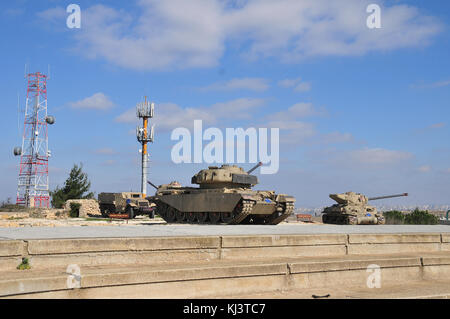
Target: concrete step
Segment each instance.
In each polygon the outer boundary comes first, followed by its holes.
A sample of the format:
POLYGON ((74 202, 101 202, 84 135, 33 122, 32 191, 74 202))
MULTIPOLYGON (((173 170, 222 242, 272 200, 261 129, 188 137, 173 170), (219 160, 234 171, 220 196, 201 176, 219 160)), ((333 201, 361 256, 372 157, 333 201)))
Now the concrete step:
POLYGON ((153 264, 185 263, 224 260, 251 260, 273 258, 308 257, 326 257, 354 255, 374 255, 435 252, 446 252, 450 254, 450 235, 435 233, 408 233, 406 234, 326 234, 304 235, 258 235, 165 237, 60 239, 0 240, 0 271, 14 270, 24 257, 28 258, 33 269, 42 269, 58 267, 66 267, 70 264, 85 266, 153 264))
POLYGON ((379 288, 343 287, 321 288, 293 289, 277 291, 239 295, 223 295, 219 298, 260 299, 450 299, 450 280, 445 280, 425 280, 409 282, 402 284, 386 285, 379 288))
POLYGON ((321 289, 329 290, 346 288, 355 290, 367 288, 367 282, 374 266, 378 267, 381 287, 398 284, 407 285, 418 281, 445 278, 450 274, 450 257, 446 252, 421 254, 341 256, 335 257, 268 258, 255 260, 219 260, 190 263, 133 265, 85 266, 72 265, 69 270, 61 267, 2 272, 0 276, 0 297, 51 298, 192 298, 213 297, 230 295, 235 296, 277 292, 290 290, 321 289), (71 273, 76 268, 75 275, 71 273))

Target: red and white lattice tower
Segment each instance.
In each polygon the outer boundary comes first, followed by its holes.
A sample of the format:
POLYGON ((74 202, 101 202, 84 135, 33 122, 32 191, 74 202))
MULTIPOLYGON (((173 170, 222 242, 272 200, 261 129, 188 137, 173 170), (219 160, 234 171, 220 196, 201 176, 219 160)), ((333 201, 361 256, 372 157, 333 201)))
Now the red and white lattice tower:
POLYGON ((17 197, 16 204, 28 207, 49 207, 49 191, 48 168, 48 161, 50 154, 48 147, 48 124, 54 124, 54 118, 47 115, 47 76, 38 72, 36 73, 31 73, 27 75, 27 95, 24 119, 22 146, 14 148, 14 154, 20 157, 20 167, 18 180, 17 197))

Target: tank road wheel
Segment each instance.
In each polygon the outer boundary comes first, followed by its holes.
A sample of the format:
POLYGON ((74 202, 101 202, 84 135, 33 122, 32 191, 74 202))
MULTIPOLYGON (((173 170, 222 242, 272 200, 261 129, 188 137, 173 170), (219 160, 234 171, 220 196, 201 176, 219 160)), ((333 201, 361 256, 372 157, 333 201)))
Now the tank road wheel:
POLYGON ((176 211, 172 207, 168 207, 166 211, 165 212, 165 217, 164 219, 169 223, 173 223, 175 221, 176 217, 176 211))
POLYGON ((183 212, 177 211, 176 214, 176 221, 180 223, 184 222, 186 219, 186 214, 183 212))
POLYGON ((196 223, 197 221, 197 217, 196 213, 190 212, 188 213, 186 213, 186 218, 189 223, 196 223))
POLYGON ((209 219, 211 224, 217 224, 219 223, 221 218, 221 214, 218 212, 211 212, 207 215, 209 215, 209 219))
POLYGON ((204 213, 205 212, 201 213, 196 213, 197 221, 202 224, 206 223, 208 219, 208 213, 204 213))
POLYGON ((234 219, 234 214, 231 212, 224 212, 220 213, 221 215, 221 221, 226 224, 227 224, 231 223, 234 219))
POLYGON ((358 218, 354 216, 351 216, 347 217, 347 224, 352 225, 357 225, 358 223, 358 218))

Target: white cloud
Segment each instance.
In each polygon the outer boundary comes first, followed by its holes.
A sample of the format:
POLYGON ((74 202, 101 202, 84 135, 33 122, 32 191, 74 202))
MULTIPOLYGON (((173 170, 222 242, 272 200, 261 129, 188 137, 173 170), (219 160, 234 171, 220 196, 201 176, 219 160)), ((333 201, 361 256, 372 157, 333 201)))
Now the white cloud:
POLYGON ((101 149, 97 149, 93 152, 95 152, 95 154, 104 155, 113 155, 117 153, 111 148, 99 148, 101 149))
POLYGON ((299 121, 271 121, 267 123, 268 127, 280 129, 280 142, 288 144, 299 144, 304 143, 308 139, 316 135, 316 130, 313 124, 305 122, 299 121))
POLYGON ((439 122, 430 125, 419 128, 415 130, 415 133, 420 134, 428 133, 430 132, 437 131, 440 129, 444 128, 446 125, 446 123, 444 122, 439 122))
MULTIPOLYGON (((137 123, 138 120, 136 115, 136 111, 135 107, 124 112, 115 118, 115 121, 119 123, 137 123)), ((133 133, 134 135, 134 130, 133 133)))
POLYGON ((208 110, 212 113, 215 114, 219 121, 221 118, 232 119, 250 119, 254 117, 254 110, 266 104, 266 100, 261 98, 241 98, 221 103, 217 103, 211 106, 208 110))
POLYGON ((289 88, 293 87, 294 91, 297 92, 306 92, 311 90, 311 84, 308 82, 303 82, 302 83, 301 78, 297 78, 293 79, 285 79, 278 82, 278 85, 282 87, 289 88))
POLYGON ((67 15, 66 10, 62 7, 53 7, 55 8, 50 8, 43 11, 38 12, 37 14, 38 18, 42 19, 46 21, 54 23, 56 22, 60 22, 61 20, 65 20, 65 19, 67 15))
MULTIPOLYGON (((194 120, 202 120, 204 125, 213 125, 224 124, 230 120, 239 120, 252 118, 254 110, 264 105, 266 100, 257 98, 241 98, 233 100, 214 104, 208 107, 182 107, 173 103, 159 103, 155 105, 155 113, 154 118, 155 128, 159 130, 166 131, 179 127, 192 127, 194 120)), ((115 121, 125 123, 137 123, 136 112, 134 108, 129 110, 116 117, 115 121)))
POLYGON ((416 169, 420 172, 425 173, 430 172, 432 168, 430 168, 432 167, 428 165, 424 165, 419 167, 416 169))
POLYGON ((301 82, 303 83, 299 83, 294 89, 294 91, 299 92, 306 92, 311 90, 311 84, 308 82, 301 82))
MULTIPOLYGON (((76 34, 79 52, 90 58, 103 58, 111 63, 126 68, 143 70, 198 67, 210 67, 218 64, 227 48, 237 48, 238 53, 251 58, 274 57, 284 62, 297 62, 305 58, 320 56, 348 56, 363 55, 370 52, 394 50, 404 48, 425 46, 442 28, 436 18, 423 15, 416 7, 403 5, 382 6, 382 28, 374 30, 367 28, 366 23, 367 16, 366 9, 371 0, 357 0, 337 1, 321 0, 309 1, 287 0, 250 0, 241 2, 217 0, 173 0, 169 1, 147 0, 139 0, 137 14, 100 5, 96 5, 83 10, 83 27, 76 34)), ((57 13, 48 11, 37 14, 50 19, 57 13)), ((298 89, 306 90, 305 86, 298 89)))
POLYGON ((216 1, 203 0, 189 1, 176 0, 170 1, 147 1, 141 0, 139 3, 141 16, 133 16, 123 10, 119 11, 103 5, 97 5, 83 10, 83 25, 76 37, 79 42, 79 52, 90 58, 103 58, 112 63, 127 68, 143 70, 163 69, 175 66, 180 69, 192 67, 209 67, 215 65, 224 51, 223 36, 220 23, 220 3, 216 1))
POLYGON ((113 107, 114 103, 104 94, 100 92, 79 101, 69 103, 69 106, 75 109, 90 109, 103 110, 107 110, 113 107))
POLYGON ((446 124, 442 122, 438 123, 436 123, 429 126, 430 129, 436 129, 440 128, 445 127, 446 124))
POLYGON ((293 79, 288 79, 280 80, 278 83, 278 85, 282 87, 289 88, 294 86, 301 81, 301 78, 297 78, 293 79))
POLYGON ((241 90, 264 91, 269 88, 268 81, 262 78, 238 78, 225 82, 215 83, 205 87, 201 88, 201 90, 208 91, 216 91, 214 90, 220 91, 241 90))
POLYGON ((5 10, 4 9, 3 13, 8 16, 13 17, 17 17, 25 13, 25 9, 23 8, 10 8, 5 10))
POLYGON ((112 159, 109 159, 105 161, 102 163, 102 165, 111 166, 116 164, 117 163, 116 161, 112 159))
POLYGON ((436 88, 445 87, 450 85, 450 80, 445 80, 447 81, 440 81, 432 83, 424 84, 415 84, 411 85, 411 87, 416 88, 426 89, 427 88, 436 88))
POLYGON ((301 102, 293 105, 286 110, 278 112, 267 117, 272 120, 283 121, 291 121, 295 119, 311 116, 324 115, 324 110, 318 110, 314 107, 312 103, 307 103, 301 102))
POLYGON ((323 112, 316 109, 312 103, 297 103, 285 110, 266 116, 267 125, 266 126, 280 129, 280 140, 282 143, 293 144, 299 144, 304 143, 307 139, 311 138, 317 134, 314 124, 301 121, 300 119, 311 116, 323 115, 323 112))
POLYGON ((348 133, 332 132, 333 133, 324 134, 321 139, 322 142, 327 144, 344 143, 349 142, 353 142, 354 138, 352 134, 348 133))
POLYGON ((413 156, 411 153, 407 152, 391 150, 380 148, 367 148, 360 150, 355 150, 348 153, 348 158, 353 162, 363 164, 389 164, 398 163, 412 158, 413 156))

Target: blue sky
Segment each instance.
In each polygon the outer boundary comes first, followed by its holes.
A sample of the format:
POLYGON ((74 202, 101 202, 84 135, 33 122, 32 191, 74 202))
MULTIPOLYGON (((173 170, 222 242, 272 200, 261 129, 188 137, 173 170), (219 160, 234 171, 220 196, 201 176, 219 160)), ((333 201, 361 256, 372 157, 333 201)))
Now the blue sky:
POLYGON ((0 120, 3 130, 0 193, 2 199, 15 198, 19 159, 13 156, 12 148, 22 142, 17 126, 17 93, 23 105, 26 89, 24 65, 32 72, 40 71, 46 73, 50 64, 51 79, 48 84, 48 110, 57 120, 49 130, 49 146, 53 155, 50 161, 50 189, 63 183, 73 164, 82 162, 96 192, 138 190, 140 184, 139 147, 134 134, 137 123, 133 109, 145 94, 156 103, 155 141, 151 146, 150 179, 157 184, 178 180, 187 185, 193 173, 209 164, 173 164, 170 157, 171 149, 175 142, 170 140, 170 132, 177 127, 191 127, 194 119, 202 119, 205 127, 280 127, 280 168, 277 174, 260 176, 259 189, 271 189, 296 196, 299 206, 319 206, 332 203, 327 194, 352 190, 372 196, 409 191, 410 197, 385 202, 411 205, 450 204, 450 104, 450 38, 449 27, 450 3, 446 1, 251 1, 194 0, 190 1, 21 1, 0 5, 2 75, 0 82, 3 115, 0 120), (81 29, 68 29, 66 8, 71 2, 81 6, 81 29), (371 2, 381 6, 381 29, 368 29, 366 8, 371 2))

